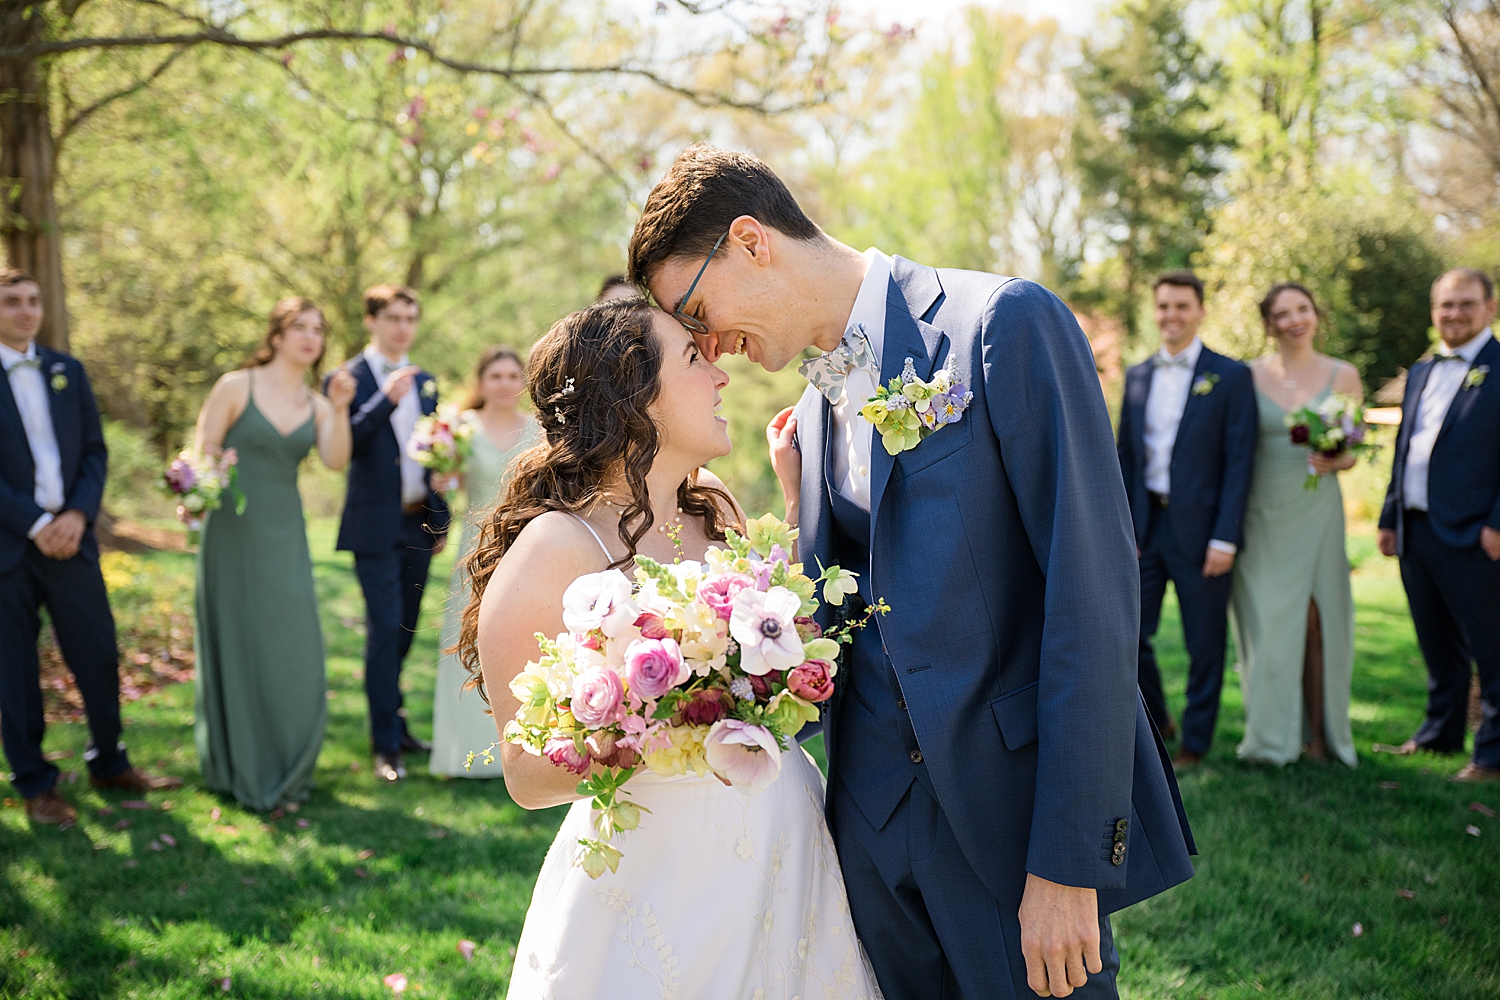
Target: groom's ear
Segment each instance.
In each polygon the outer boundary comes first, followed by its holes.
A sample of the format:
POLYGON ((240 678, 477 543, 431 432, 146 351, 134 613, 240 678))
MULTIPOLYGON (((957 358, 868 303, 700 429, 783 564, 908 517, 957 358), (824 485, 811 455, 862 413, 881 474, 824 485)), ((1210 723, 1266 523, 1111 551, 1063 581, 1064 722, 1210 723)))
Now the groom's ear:
POLYGON ((730 228, 730 237, 736 247, 748 255, 757 266, 768 267, 772 259, 772 230, 751 216, 743 215, 732 221, 730 228))

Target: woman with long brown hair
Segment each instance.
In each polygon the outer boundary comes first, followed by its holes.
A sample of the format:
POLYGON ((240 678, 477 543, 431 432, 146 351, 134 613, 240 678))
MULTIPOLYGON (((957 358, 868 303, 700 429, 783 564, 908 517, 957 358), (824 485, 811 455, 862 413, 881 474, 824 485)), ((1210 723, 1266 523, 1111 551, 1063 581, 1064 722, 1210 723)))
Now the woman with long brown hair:
MULTIPOLYGON (((787 753, 778 779, 752 799, 710 777, 637 774, 630 786, 633 800, 651 811, 629 838, 617 871, 595 881, 574 864, 578 839, 590 836, 590 804, 577 793, 578 775, 509 744, 498 751, 511 798, 528 810, 573 803, 542 868, 518 946, 508 995, 515 1000, 546 996, 630 1000, 670 996, 731 1000, 755 995, 875 997, 876 992, 855 940, 835 851, 822 818, 822 778, 806 754, 787 753)), ((465 613, 458 652, 488 694, 499 727, 518 709, 508 683, 539 651, 535 636, 562 633, 562 593, 576 578, 646 556, 664 563, 701 560, 707 547, 743 518, 738 506, 703 464, 730 451, 727 422, 717 414, 727 375, 700 356, 691 336, 672 318, 638 297, 600 303, 563 319, 531 350, 527 383, 546 439, 520 458, 504 500, 486 523, 469 565, 474 592, 465 613)))
POLYGON ((234 449, 238 455, 238 483, 247 500, 242 514, 228 504, 206 517, 198 560, 196 602, 196 743, 206 785, 260 811, 307 798, 327 718, 324 648, 297 480, 299 463, 314 446, 329 469, 343 469, 351 450, 349 407, 356 389, 353 377, 341 370, 331 378, 326 397, 310 388, 309 377, 325 353, 325 326, 322 311, 308 299, 293 296, 275 303, 263 342, 247 366, 219 378, 198 418, 196 445, 202 451, 234 449))
MULTIPOLYGON (((542 434, 533 416, 519 407, 525 393, 525 370, 519 354, 509 347, 497 346, 484 351, 475 367, 474 384, 461 417, 472 427, 471 448, 457 482, 467 496, 458 557, 451 576, 440 647, 445 650, 456 644, 467 586, 465 562, 477 539, 481 518, 492 510, 507 482, 507 470, 516 457, 536 444, 542 434)), ((469 689, 465 669, 452 652, 445 652, 438 662, 433 712, 433 746, 429 760, 430 772, 439 776, 484 778, 501 776, 501 766, 478 759, 466 768, 469 752, 485 747, 493 739, 494 725, 478 692, 469 689)))
POLYGON ((1354 616, 1342 501, 1337 473, 1354 465, 1353 453, 1329 459, 1290 442, 1285 416, 1335 393, 1360 398, 1364 393, 1355 367, 1315 350, 1315 339, 1323 317, 1310 290, 1298 283, 1274 285, 1259 307, 1274 352, 1251 363, 1259 414, 1259 434, 1252 485, 1245 516, 1243 550, 1236 563, 1231 600, 1246 717, 1246 733, 1237 751, 1242 759, 1284 766, 1305 754, 1316 761, 1335 758, 1352 767, 1356 762, 1349 716, 1353 656, 1354 616), (1303 488, 1310 466, 1322 480, 1317 491, 1303 488))

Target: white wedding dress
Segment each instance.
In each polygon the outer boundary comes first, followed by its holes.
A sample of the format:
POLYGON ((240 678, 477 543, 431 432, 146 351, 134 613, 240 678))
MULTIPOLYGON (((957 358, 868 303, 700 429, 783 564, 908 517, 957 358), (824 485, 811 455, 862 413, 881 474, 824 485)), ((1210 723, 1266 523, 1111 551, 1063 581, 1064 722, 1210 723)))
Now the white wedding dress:
POLYGON ((800 748, 783 755, 780 775, 761 795, 749 799, 711 777, 664 778, 643 770, 626 787, 633 801, 650 809, 637 828, 612 842, 625 853, 617 871, 592 880, 575 862, 579 839, 593 836, 589 801, 573 803, 544 861, 519 941, 508 1000, 872 1000, 881 996, 853 929, 841 871, 823 815, 824 781, 812 759, 800 748))

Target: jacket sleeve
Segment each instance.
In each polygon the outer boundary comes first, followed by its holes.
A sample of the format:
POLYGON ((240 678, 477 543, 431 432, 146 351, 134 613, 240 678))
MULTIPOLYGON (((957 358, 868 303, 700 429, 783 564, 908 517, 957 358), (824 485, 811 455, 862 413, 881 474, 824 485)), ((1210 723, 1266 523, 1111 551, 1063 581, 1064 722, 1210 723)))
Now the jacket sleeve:
POLYGON ((1222 439, 1224 461, 1218 510, 1211 537, 1243 549, 1243 522, 1252 480, 1259 430, 1259 420, 1251 372, 1245 366, 1236 366, 1233 376, 1225 380, 1227 410, 1222 439))
POLYGON ((81 434, 80 469, 71 494, 65 499, 65 509, 74 509, 84 514, 88 523, 93 524, 98 517, 106 479, 108 454, 96 400, 82 364, 75 361, 71 365, 76 376, 79 400, 81 434))
POLYGON ((1125 389, 1122 397, 1117 439, 1117 452, 1123 483, 1128 495, 1134 481, 1135 473, 1135 461, 1133 443, 1133 420, 1129 403, 1129 376, 1128 371, 1124 379, 1125 389))
POLYGON ((1394 445, 1391 476, 1378 521, 1378 528, 1395 531, 1398 525, 1399 486, 1401 478, 1404 474, 1405 452, 1409 439, 1410 429, 1408 425, 1412 417, 1407 411, 1407 404, 1412 385, 1411 372, 1416 366, 1408 370, 1402 405, 1403 419, 1397 430, 1396 441, 1394 445))
POLYGON ((360 457, 367 451, 380 428, 389 427, 389 420, 395 406, 383 392, 378 388, 362 402, 356 403, 351 414, 352 453, 360 457))
POLYGON ((1119 820, 1130 818, 1138 701, 1139 572, 1130 517, 1107 412, 1087 341, 1067 306, 1040 285, 1014 278, 996 292, 983 322, 984 384, 988 414, 1031 549, 1045 577, 1044 617, 1037 688, 1037 774, 1026 870, 1050 881, 1079 887, 1118 888, 1125 884, 1125 867, 1111 864, 1100 843, 1119 820))
MULTIPOLYGON (((23 540, 27 539, 31 527, 45 512, 43 508, 36 504, 32 493, 24 493, 13 488, 0 478, 0 527, 23 540)), ((22 447, 26 446, 23 439, 22 447)))

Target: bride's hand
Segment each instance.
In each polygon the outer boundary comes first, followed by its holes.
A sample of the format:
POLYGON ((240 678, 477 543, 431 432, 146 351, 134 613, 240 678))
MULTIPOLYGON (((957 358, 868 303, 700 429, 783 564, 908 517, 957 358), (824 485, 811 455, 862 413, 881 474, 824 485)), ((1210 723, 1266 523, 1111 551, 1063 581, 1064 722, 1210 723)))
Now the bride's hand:
POLYGON ((792 416, 793 408, 788 407, 777 414, 769 424, 766 431, 772 465, 789 509, 797 504, 800 493, 802 466, 802 456, 796 442, 797 420, 792 416))

